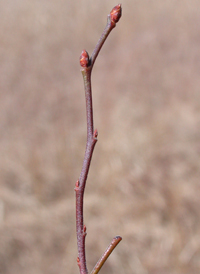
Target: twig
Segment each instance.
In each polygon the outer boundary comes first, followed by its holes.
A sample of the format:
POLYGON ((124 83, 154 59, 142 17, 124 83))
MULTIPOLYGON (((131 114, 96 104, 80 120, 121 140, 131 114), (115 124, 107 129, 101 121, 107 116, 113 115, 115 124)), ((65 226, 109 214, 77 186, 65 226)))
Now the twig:
MULTIPOLYGON (((105 29, 92 54, 90 59, 88 53, 84 50, 81 55, 80 59, 81 71, 83 76, 85 92, 86 102, 87 128, 87 140, 85 154, 82 168, 80 176, 78 180, 75 185, 76 199, 76 227, 77 237, 78 255, 77 262, 80 270, 80 274, 86 274, 88 273, 86 261, 85 247, 86 227, 83 220, 83 202, 85 186, 88 174, 93 152, 97 139, 98 133, 96 129, 94 132, 93 121, 93 112, 92 99, 91 78, 91 74, 94 63, 102 46, 112 29, 115 27, 121 16, 121 6, 120 4, 114 7, 108 16, 107 24, 105 29)), ((113 244, 113 248, 109 254, 111 253, 115 246, 113 244)), ((104 259, 106 260, 109 255, 104 259)))
POLYGON ((114 237, 111 243, 103 254, 102 256, 93 269, 91 273, 92 274, 97 274, 100 270, 104 264, 107 259, 110 255, 114 249, 122 239, 120 236, 116 236, 115 239, 114 237))
POLYGON ((98 54, 102 47, 105 41, 109 34, 116 25, 116 24, 119 20, 121 17, 122 11, 121 6, 119 3, 118 5, 114 7, 110 13, 107 18, 107 24, 96 46, 91 56, 91 65, 93 66, 94 63, 98 55, 98 54))

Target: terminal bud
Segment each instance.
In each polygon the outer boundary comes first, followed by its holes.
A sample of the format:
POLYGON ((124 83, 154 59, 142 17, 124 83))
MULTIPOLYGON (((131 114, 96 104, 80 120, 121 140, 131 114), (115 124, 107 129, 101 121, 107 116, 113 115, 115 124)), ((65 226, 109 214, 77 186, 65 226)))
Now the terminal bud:
POLYGON ((119 3, 118 5, 114 7, 110 13, 110 17, 112 22, 117 23, 121 17, 122 13, 121 3, 120 5, 119 3))

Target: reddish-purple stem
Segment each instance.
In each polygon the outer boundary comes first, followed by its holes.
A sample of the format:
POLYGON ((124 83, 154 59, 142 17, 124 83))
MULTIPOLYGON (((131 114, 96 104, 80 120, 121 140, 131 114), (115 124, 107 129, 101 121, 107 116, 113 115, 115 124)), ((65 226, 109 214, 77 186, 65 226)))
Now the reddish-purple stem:
POLYGON ((95 145, 97 141, 97 131, 93 129, 93 113, 92 102, 91 79, 91 67, 87 67, 82 69, 82 75, 83 73, 85 91, 86 103, 87 125, 87 141, 84 159, 81 173, 79 179, 76 184, 75 188, 76 192, 76 220, 77 236, 78 254, 79 262, 78 262, 81 274, 88 274, 86 263, 85 246, 86 228, 83 221, 83 202, 85 186, 88 174, 92 156, 95 145))
MULTIPOLYGON (((84 192, 87 178, 92 157, 94 148, 97 141, 97 130, 94 131, 93 120, 92 92, 91 85, 91 74, 94 63, 102 46, 110 32, 115 26, 121 16, 121 5, 117 5, 117 6, 113 8, 111 12, 108 16, 108 19, 106 27, 92 54, 90 59, 88 53, 84 50, 81 55, 80 59, 80 63, 82 68, 81 71, 83 76, 85 92, 86 104, 87 128, 87 140, 85 154, 82 168, 80 176, 78 180, 75 185, 76 199, 76 225, 77 237, 78 253, 77 262, 80 270, 80 274, 88 274, 86 259, 85 248, 86 226, 84 225, 83 214, 83 206, 84 192)), ((110 249, 110 253, 113 251, 110 249)), ((104 257, 102 260, 106 260, 104 257)), ((119 239, 117 237, 117 242, 119 239)), ((106 252, 106 257, 108 254, 106 252)))

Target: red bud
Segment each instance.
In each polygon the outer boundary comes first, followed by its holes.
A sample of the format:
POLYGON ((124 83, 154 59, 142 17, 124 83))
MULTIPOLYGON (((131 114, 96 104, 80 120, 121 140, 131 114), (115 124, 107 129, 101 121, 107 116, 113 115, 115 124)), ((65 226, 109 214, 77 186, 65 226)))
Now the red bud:
POLYGON ((88 67, 89 63, 89 56, 86 50, 83 50, 80 57, 80 63, 81 67, 88 67))
POLYGON ((77 180, 75 186, 74 190, 77 191, 79 190, 80 183, 79 180, 77 180))
POLYGON ((122 11, 121 4, 118 4, 118 5, 114 7, 110 13, 111 22, 112 21, 115 23, 117 23, 121 17, 122 13, 122 11))
POLYGON ((93 134, 94 139, 97 139, 98 133, 97 129, 96 128, 93 134))

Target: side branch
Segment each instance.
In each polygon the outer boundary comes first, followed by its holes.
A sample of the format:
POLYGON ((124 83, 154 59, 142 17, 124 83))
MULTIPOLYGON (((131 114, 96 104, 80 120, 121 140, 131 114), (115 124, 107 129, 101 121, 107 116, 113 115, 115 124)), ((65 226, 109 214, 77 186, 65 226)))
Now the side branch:
POLYGON ((115 239, 114 237, 111 243, 106 250, 100 259, 95 266, 91 273, 92 274, 97 274, 100 270, 104 264, 107 259, 110 255, 114 249, 122 239, 120 236, 116 236, 115 239))
POLYGON ((91 66, 93 66, 96 59, 106 39, 112 30, 116 25, 116 24, 119 20, 121 17, 121 4, 118 4, 118 5, 114 7, 110 13, 107 18, 107 24, 96 46, 91 56, 91 66))

